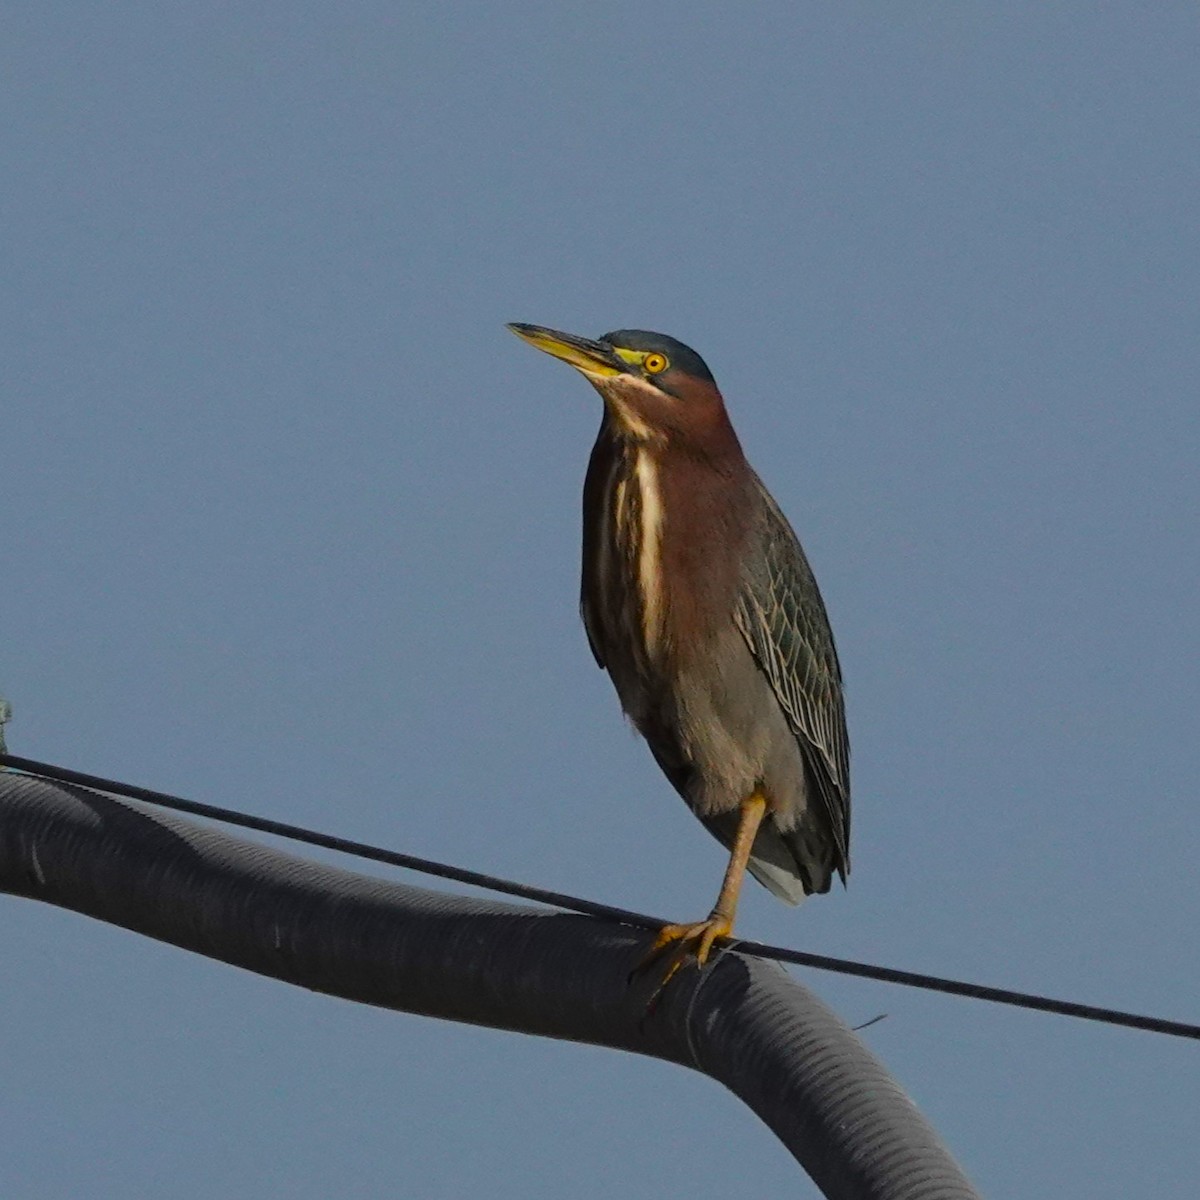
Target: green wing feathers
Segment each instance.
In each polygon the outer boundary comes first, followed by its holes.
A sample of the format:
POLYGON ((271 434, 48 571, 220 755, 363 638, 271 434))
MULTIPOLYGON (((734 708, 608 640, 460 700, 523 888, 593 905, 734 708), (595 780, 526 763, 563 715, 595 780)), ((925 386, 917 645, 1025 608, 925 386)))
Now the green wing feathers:
POLYGON ((849 870, 850 799, 849 794, 849 747, 845 719, 841 671, 826 611, 809 564, 788 521, 759 480, 754 479, 763 501, 765 561, 744 579, 736 615, 737 624, 769 682, 797 740, 814 789, 837 850, 837 869, 844 879, 849 870))

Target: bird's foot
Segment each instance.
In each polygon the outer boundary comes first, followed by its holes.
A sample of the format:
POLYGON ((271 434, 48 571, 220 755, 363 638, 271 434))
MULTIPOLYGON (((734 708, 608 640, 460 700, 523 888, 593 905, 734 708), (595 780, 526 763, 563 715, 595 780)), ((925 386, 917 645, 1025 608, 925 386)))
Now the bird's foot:
POLYGON ((669 924, 661 928, 653 945, 632 973, 640 974, 667 955, 667 967, 647 1007, 653 1009, 669 983, 688 960, 694 958, 698 967, 704 968, 716 939, 728 937, 732 933, 733 925, 732 919, 714 911, 705 921, 691 924, 669 924))

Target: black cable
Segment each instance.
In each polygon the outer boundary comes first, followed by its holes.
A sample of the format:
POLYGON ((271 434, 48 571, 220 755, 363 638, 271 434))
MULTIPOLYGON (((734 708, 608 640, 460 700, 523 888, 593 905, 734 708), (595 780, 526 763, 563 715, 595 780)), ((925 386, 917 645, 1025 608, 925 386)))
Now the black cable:
MULTIPOLYGON (((626 976, 648 934, 619 925, 492 897, 429 890, 284 852, 257 835, 247 840, 215 824, 27 774, 0 770, 0 894, 52 905, 295 987, 388 1010, 621 1051, 696 1071, 719 1083, 756 1113, 830 1200, 981 1200, 927 1121, 875 1056, 799 979, 772 963, 723 948, 712 968, 681 981, 651 1017, 646 1010, 649 978, 630 986, 626 976)), ((412 1065, 400 1054, 395 1073, 402 1086, 412 1065)))
MULTIPOLYGON (((649 930, 658 930, 665 922, 659 918, 531 886, 330 835, 286 823, 242 813, 16 756, 0 753, 0 766, 45 778, 140 800, 154 805, 392 865, 492 891, 649 930)), ((736 950, 760 957, 835 973, 849 975, 1177 1037, 1200 1040, 1200 1025, 1148 1016, 816 954, 737 939, 736 950)))
POLYGON ((489 875, 323 833, 298 826, 185 799, 174 795, 119 782, 8 754, 0 754, 0 765, 32 775, 136 799, 161 807, 423 873, 491 891, 652 930, 660 929, 665 922, 654 917, 582 899, 566 894, 508 881, 489 875))

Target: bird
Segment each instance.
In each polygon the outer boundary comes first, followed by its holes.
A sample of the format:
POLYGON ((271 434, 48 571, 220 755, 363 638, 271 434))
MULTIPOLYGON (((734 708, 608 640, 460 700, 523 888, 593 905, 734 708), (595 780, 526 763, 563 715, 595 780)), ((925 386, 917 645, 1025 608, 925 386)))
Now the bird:
POLYGON ((745 457, 713 375, 698 353, 671 336, 643 330, 618 330, 594 340, 537 325, 510 322, 507 328, 529 344, 577 369, 601 396, 604 411, 584 481, 580 608, 591 652, 610 677, 624 712, 646 743, 668 781, 730 855, 718 896, 706 920, 662 926, 644 962, 670 958, 660 989, 687 960, 703 968, 715 944, 731 936, 746 871, 787 904, 829 890, 835 872, 844 884, 849 871, 850 800, 849 757, 842 675, 828 615, 809 562, 789 522, 745 457))

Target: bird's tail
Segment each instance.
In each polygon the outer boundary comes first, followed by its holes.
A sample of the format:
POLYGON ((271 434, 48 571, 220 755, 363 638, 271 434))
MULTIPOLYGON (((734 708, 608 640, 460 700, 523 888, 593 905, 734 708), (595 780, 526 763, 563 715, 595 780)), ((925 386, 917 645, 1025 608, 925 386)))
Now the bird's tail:
POLYGON ((757 856, 757 845, 748 862, 747 868, 751 875, 777 898, 790 905, 798 905, 808 895, 803 882, 797 874, 794 861, 787 865, 782 865, 767 858, 757 856))

